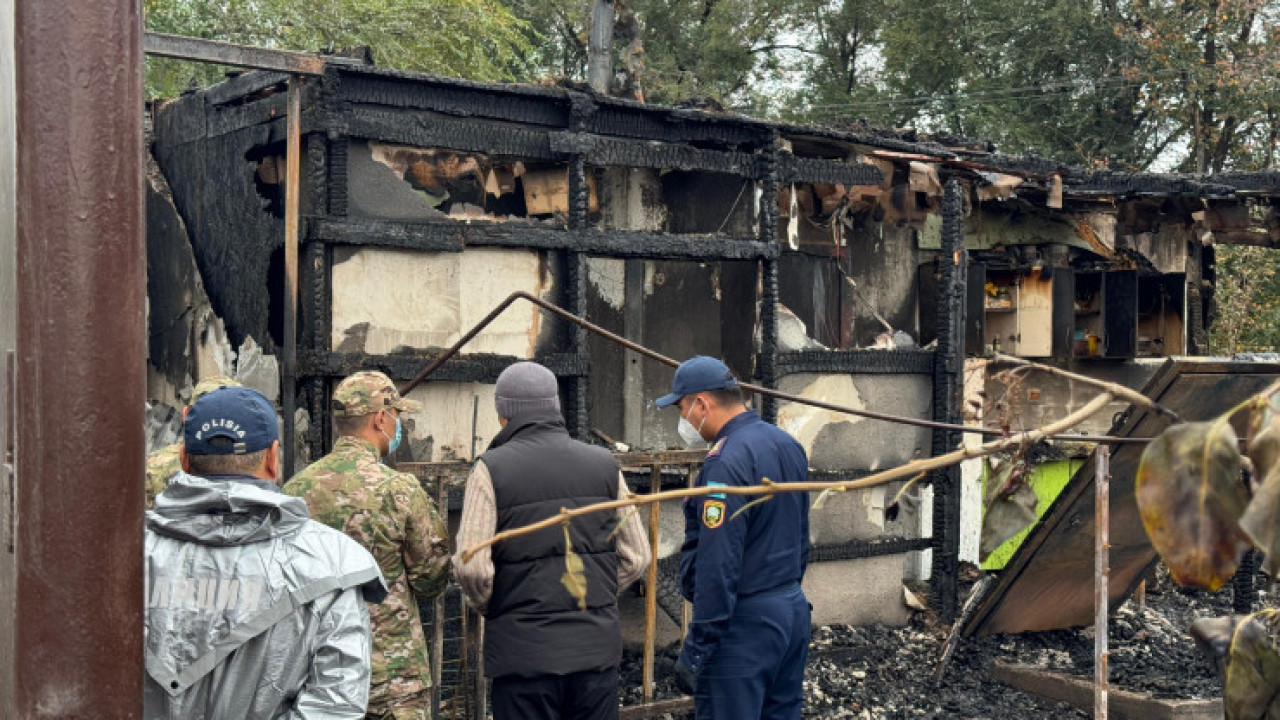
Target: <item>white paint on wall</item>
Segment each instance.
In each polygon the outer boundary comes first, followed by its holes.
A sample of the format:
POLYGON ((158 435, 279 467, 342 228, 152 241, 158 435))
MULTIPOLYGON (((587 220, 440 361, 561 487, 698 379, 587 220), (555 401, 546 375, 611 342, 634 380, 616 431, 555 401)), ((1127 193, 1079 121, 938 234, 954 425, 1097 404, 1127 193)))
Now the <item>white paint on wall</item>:
POLYGON ((409 393, 409 397, 422 403, 423 410, 413 415, 409 437, 415 440, 433 440, 431 458, 415 458, 421 461, 437 462, 472 459, 473 437, 473 417, 475 418, 474 447, 476 455, 482 454, 501 428, 495 409, 495 385, 471 383, 432 382, 419 385, 409 393))
MULTIPOLYGON (((332 276, 332 344, 335 351, 383 354, 405 348, 421 349, 449 347, 511 293, 520 289, 541 296, 550 288, 539 251, 490 248, 469 249, 463 253, 436 253, 380 248, 336 249, 332 276)), ((538 308, 527 303, 515 303, 467 345, 466 353, 490 353, 528 358, 534 355, 542 319, 538 308)))
MULTIPOLYGON (((858 423, 861 418, 796 403, 784 403, 779 408, 777 425, 797 439, 811 458, 814 450, 814 442, 819 432, 829 423, 858 423)), ((802 397, 860 409, 865 407, 851 375, 819 375, 798 393, 802 397)))
POLYGON ((589 257, 587 261, 587 274, 588 280, 605 303, 616 310, 622 310, 625 303, 625 271, 626 263, 625 259, 611 258, 589 257))

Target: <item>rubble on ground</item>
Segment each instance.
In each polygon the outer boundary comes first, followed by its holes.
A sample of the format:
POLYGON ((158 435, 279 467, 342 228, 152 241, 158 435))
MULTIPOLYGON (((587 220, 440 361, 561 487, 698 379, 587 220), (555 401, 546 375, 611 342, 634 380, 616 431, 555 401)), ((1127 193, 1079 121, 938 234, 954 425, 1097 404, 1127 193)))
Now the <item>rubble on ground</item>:
MULTIPOLYGON (((814 628, 806 680, 805 718, 857 718, 892 720, 911 718, 951 719, 1044 718, 1049 720, 1085 718, 1089 715, 1062 703, 1046 702, 998 682, 986 669, 994 661, 1031 665, 1092 678, 1094 632, 1088 628, 963 639, 940 683, 932 680, 948 629, 935 623, 928 613, 916 613, 908 625, 897 629, 883 626, 853 627, 836 625, 814 628)), ((1145 608, 1132 599, 1113 614, 1109 626, 1111 686, 1167 699, 1209 699, 1221 695, 1221 684, 1213 664, 1200 654, 1186 629, 1195 618, 1225 615, 1231 611, 1231 590, 1209 593, 1178 588, 1164 575, 1147 593, 1145 608)), ((624 707, 641 702, 639 656, 629 652, 623 659, 622 682, 624 707)), ((659 653, 657 699, 677 697, 669 669, 678 649, 672 647, 659 653)))

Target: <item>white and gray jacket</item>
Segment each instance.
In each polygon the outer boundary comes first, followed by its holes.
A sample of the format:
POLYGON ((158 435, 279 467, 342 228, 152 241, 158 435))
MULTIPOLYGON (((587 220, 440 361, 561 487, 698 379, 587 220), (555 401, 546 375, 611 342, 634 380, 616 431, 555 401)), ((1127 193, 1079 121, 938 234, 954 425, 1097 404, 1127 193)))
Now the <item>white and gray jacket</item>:
POLYGON ((148 720, 356 720, 364 716, 368 698, 370 671, 370 629, 365 601, 380 602, 387 591, 376 562, 364 548, 343 534, 310 519, 304 501, 282 494, 271 484, 244 476, 203 478, 179 473, 156 501, 154 512, 147 512, 144 717, 148 720))

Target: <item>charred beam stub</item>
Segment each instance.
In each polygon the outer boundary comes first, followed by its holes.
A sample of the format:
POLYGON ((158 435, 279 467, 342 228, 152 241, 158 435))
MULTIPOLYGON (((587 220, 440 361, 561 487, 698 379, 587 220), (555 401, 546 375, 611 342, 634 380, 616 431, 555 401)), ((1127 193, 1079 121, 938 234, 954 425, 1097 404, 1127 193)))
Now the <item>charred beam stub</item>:
POLYGON ((929 350, 888 351, 882 350, 861 350, 839 351, 812 350, 778 354, 776 372, 779 377, 801 373, 901 374, 922 375, 932 375, 935 368, 934 352, 929 350))
POLYGON ((932 538, 923 538, 882 537, 877 539, 855 541, 839 545, 815 546, 811 548, 810 562, 821 562, 879 557, 926 550, 932 548, 932 538))
MULTIPOLYGON (((940 277, 937 306, 941 309, 939 322, 934 375, 934 420, 958 425, 962 420, 965 305, 967 272, 967 255, 963 246, 963 185, 953 176, 946 184, 943 211, 942 249, 939 255, 940 277)), ((936 544, 933 554, 932 576, 936 606, 941 622, 950 623, 955 619, 958 597, 957 579, 959 556, 960 471, 957 465, 934 474, 934 503, 933 534, 936 544)), ((933 455, 940 455, 955 449, 961 441, 961 434, 951 430, 934 430, 932 437, 933 455)))
POLYGON ((783 183, 799 182, 812 183, 828 183, 850 185, 875 185, 881 182, 882 177, 879 169, 872 165, 815 158, 805 158, 787 154, 779 155, 778 169, 779 181, 783 183))
POLYGON ((605 231, 590 229, 574 232, 532 223, 511 222, 486 224, 466 224, 452 221, 415 223, 380 221, 339 221, 313 218, 308 224, 308 241, 339 244, 381 246, 434 251, 460 252, 467 247, 501 247, 575 251, 592 255, 631 258, 711 260, 749 260, 776 258, 778 251, 776 244, 737 239, 724 235, 682 235, 635 231, 605 231))
MULTIPOLYGON (((300 367, 305 375, 340 378, 361 370, 380 370, 395 380, 407 380, 412 378, 425 366, 437 357, 437 353, 413 353, 378 355, 358 353, 343 353, 309 352, 300 356, 300 367)), ((488 354, 459 354, 430 376, 430 381, 494 384, 503 369, 525 358, 488 354)), ((550 369, 557 377, 570 378, 586 374, 590 366, 586 356, 562 353, 536 357, 536 361, 550 369)))

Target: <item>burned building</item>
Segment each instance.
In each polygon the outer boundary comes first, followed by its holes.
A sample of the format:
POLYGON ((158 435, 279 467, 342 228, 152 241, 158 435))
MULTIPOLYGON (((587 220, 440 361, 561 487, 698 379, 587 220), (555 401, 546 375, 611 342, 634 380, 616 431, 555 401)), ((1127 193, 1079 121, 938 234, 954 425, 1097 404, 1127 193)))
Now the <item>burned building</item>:
MULTIPOLYGON (((284 407, 286 424, 297 424, 299 463, 329 448, 328 395, 337 380, 356 369, 380 369, 402 382, 411 378, 515 291, 531 293, 670 357, 718 355, 740 376, 804 397, 924 420, 961 421, 966 374, 986 382, 985 367, 964 360, 1004 351, 1138 384, 1148 373, 1137 359, 1203 353, 1213 310, 1213 243, 1280 244, 1277 174, 1192 177, 1089 172, 1041 160, 1000 156, 979 143, 849 129, 806 127, 609 98, 557 86, 494 85, 402 72, 335 58, 302 88, 297 372, 279 380, 298 391, 297 407, 284 407)), ((231 365, 234 347, 265 383, 286 340, 285 185, 286 75, 256 70, 154 108, 148 232, 152 396, 157 406, 179 406, 181 390, 203 374, 248 371, 231 365)), ((492 382, 516 359, 537 359, 558 375, 570 431, 656 453, 678 445, 675 418, 652 405, 669 387, 672 371, 526 304, 515 304, 411 393, 425 405, 396 461, 440 467, 473 459, 497 431, 492 382)), ((841 494, 814 512, 815 561, 807 579, 819 622, 906 621, 900 587, 904 573, 938 581, 937 602, 953 605, 962 534, 960 470, 952 469, 895 505, 896 486, 841 494)), ((953 448, 961 441, 955 431, 906 426, 758 397, 760 411, 803 442, 817 479, 854 478, 953 448)), ((1047 386, 1018 400, 1028 426, 1073 403, 1070 387, 1047 386)), ((683 485, 688 474, 670 470, 658 484, 683 485)), ((671 534, 663 531, 662 556, 673 553, 671 534)))

